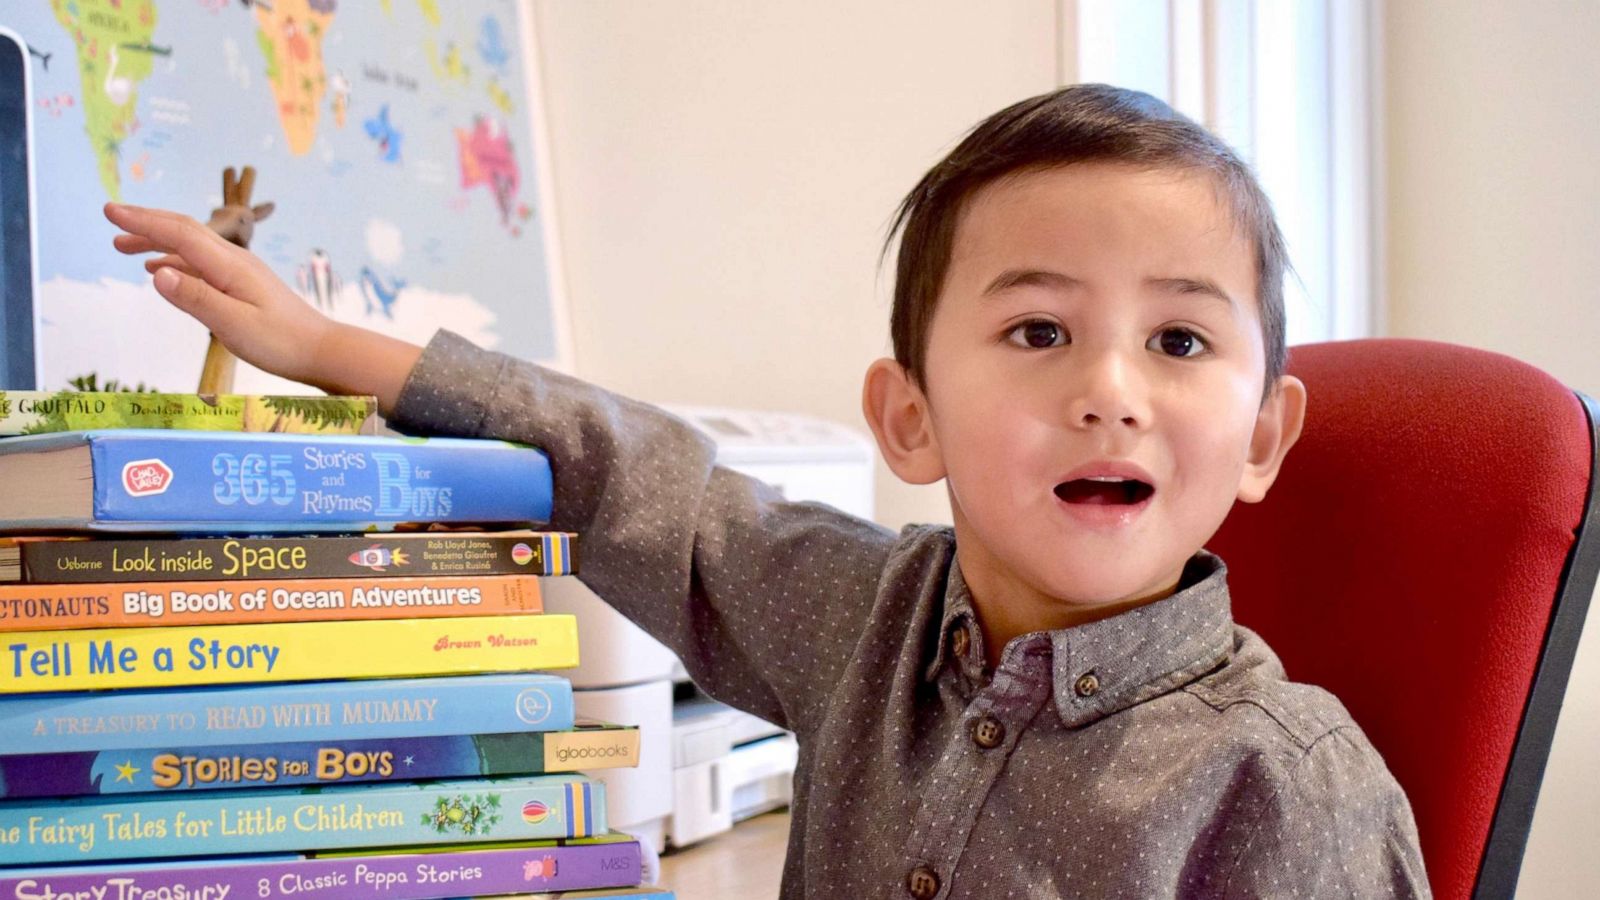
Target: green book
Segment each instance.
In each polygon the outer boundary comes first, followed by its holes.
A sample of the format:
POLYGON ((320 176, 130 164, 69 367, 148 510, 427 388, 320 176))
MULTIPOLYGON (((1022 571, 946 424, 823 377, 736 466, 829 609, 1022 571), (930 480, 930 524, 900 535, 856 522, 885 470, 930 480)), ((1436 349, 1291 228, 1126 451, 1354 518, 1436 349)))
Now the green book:
POLYGON ((322 434, 376 434, 376 398, 369 396, 301 396, 54 391, 0 391, 0 437, 82 430, 121 428, 322 434))

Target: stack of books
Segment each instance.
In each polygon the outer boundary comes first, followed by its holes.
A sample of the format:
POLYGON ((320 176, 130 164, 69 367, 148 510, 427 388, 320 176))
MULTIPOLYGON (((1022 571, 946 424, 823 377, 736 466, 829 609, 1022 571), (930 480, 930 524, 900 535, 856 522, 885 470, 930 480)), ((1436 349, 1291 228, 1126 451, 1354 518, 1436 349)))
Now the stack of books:
POLYGON ((571 616, 543 615, 538 578, 576 572, 576 535, 525 530, 550 516, 549 462, 537 450, 497 441, 383 438, 371 433, 372 398, 266 398, 1 392, 0 452, 0 898, 449 898, 466 896, 671 897, 646 887, 638 841, 606 830, 604 786, 579 771, 638 764, 637 728, 575 719, 570 683, 542 671, 577 665, 576 625, 571 616))

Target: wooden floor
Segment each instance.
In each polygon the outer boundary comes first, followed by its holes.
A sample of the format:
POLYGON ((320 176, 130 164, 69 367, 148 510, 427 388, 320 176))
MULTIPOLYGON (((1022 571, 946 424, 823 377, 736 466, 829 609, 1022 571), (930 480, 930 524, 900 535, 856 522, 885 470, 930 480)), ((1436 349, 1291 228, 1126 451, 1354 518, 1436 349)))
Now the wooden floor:
POLYGON ((774 900, 778 897, 790 820, 789 813, 785 810, 766 814, 741 822, 730 831, 683 850, 672 851, 662 857, 661 886, 672 889, 679 900, 774 900))

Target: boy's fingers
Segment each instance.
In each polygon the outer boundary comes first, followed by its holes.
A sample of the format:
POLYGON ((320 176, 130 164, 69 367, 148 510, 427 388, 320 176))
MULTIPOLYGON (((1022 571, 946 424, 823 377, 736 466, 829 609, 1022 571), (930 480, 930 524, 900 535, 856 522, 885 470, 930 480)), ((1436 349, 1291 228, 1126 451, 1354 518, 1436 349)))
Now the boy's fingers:
POLYGON ((125 222, 140 222, 155 219, 182 220, 189 217, 174 211, 151 207, 144 207, 128 204, 106 203, 103 212, 109 220, 120 226, 125 222))
POLYGON ((231 290, 231 282, 251 259, 243 250, 229 243, 205 226, 190 217, 175 213, 109 203, 105 209, 108 219, 131 234, 147 239, 156 248, 179 254, 206 279, 225 291, 231 290))
POLYGON ((109 221, 128 232, 143 235, 147 233, 151 223, 160 221, 179 222, 188 217, 176 212, 155 208, 141 207, 127 204, 107 203, 102 210, 109 221))
POLYGON ((170 267, 190 276, 199 277, 198 273, 179 256, 174 254, 169 254, 158 258, 146 260, 143 264, 146 271, 152 274, 165 267, 170 267))
POLYGON ((230 330, 229 313, 236 314, 245 308, 236 300, 213 287, 200 277, 180 271, 176 267, 166 266, 156 272, 153 281, 158 293, 179 309, 191 315, 214 332, 230 330))
POLYGON ((113 245, 119 251, 128 255, 135 255, 150 252, 158 252, 171 253, 171 248, 157 244, 144 235, 128 234, 121 234, 113 237, 113 245))

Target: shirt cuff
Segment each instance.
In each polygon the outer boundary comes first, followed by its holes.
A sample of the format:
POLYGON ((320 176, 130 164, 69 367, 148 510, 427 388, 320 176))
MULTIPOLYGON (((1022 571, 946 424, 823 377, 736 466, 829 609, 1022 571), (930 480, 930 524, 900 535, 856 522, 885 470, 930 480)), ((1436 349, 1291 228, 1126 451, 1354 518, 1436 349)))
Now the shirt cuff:
POLYGON ((390 426, 404 433, 471 436, 480 433, 493 395, 507 361, 504 356, 484 350, 457 334, 441 329, 434 335, 409 373, 388 420, 390 426))

